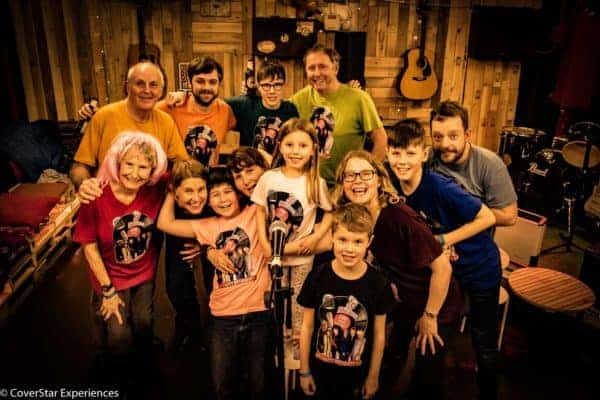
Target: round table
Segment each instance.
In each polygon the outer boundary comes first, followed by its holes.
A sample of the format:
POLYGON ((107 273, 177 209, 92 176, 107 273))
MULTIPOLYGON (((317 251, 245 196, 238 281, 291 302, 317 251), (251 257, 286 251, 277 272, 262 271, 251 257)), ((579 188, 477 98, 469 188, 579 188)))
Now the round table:
POLYGON ((579 280, 567 274, 557 271, 545 268, 537 267, 528 267, 515 270, 511 274, 508 279, 509 284, 514 293, 523 300, 533 305, 548 311, 557 312, 576 312, 585 310, 593 305, 595 301, 595 296, 591 289, 585 284, 579 280))

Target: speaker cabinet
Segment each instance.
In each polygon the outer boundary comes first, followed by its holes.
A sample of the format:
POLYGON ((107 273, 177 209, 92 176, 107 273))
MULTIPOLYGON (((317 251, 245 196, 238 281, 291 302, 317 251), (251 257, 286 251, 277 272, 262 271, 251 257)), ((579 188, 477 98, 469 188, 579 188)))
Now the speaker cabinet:
POLYGON ((525 210, 519 209, 517 223, 511 226, 502 226, 496 228, 494 239, 498 246, 505 250, 509 255, 511 260, 521 264, 535 266, 537 263, 545 233, 546 225, 546 217, 525 210))
POLYGON ((365 66, 366 40, 366 32, 335 32, 335 49, 342 57, 338 74, 339 81, 345 83, 351 80, 358 80, 361 84, 365 88, 365 78, 364 74, 365 66))

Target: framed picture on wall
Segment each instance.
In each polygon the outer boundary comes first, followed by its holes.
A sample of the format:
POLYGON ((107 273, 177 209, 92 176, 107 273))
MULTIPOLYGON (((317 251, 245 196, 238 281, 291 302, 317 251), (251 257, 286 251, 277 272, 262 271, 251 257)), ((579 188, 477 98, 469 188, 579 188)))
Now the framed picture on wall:
POLYGON ((191 84, 188 78, 188 74, 187 73, 189 65, 189 62, 180 62, 178 65, 178 90, 184 91, 188 91, 191 90, 191 84))

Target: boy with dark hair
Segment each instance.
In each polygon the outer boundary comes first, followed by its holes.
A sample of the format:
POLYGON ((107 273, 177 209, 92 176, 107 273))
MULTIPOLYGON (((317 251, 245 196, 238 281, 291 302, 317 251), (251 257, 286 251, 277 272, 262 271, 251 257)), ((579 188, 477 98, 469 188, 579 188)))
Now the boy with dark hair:
POLYGON ((448 249, 453 246, 458 257, 453 263, 453 270, 463 290, 470 298, 471 330, 478 363, 478 381, 481 399, 496 399, 496 362, 498 358, 497 340, 498 334, 498 311, 497 307, 501 274, 499 251, 487 229, 495 224, 494 214, 477 198, 466 192, 452 180, 423 168, 423 164, 427 159, 427 150, 425 146, 425 131, 417 119, 405 119, 396 124, 388 134, 388 145, 386 166, 396 190, 407 199, 405 203, 424 217, 441 245, 448 249))
POLYGON ((372 398, 378 390, 380 369, 385 341, 385 320, 394 303, 394 297, 389 281, 379 272, 367 264, 365 256, 372 239, 374 224, 371 214, 363 205, 348 204, 341 207, 333 213, 333 243, 334 260, 314 268, 306 278, 297 300, 304 308, 300 342, 301 366, 299 373, 301 387, 305 394, 320 399, 372 398))
MULTIPOLYGON (((293 117, 298 117, 298 113, 295 106, 289 101, 283 99, 283 89, 286 79, 285 69, 280 63, 272 62, 266 62, 259 69, 257 75, 257 87, 259 96, 246 95, 234 97, 226 100, 233 110, 237 121, 236 130, 240 131, 240 144, 243 146, 255 146, 255 138, 257 132, 262 139, 263 130, 257 124, 260 120, 273 119, 278 118, 281 124, 293 117)), ((259 139, 256 145, 262 144, 259 139)))
POLYGON ((257 149, 250 147, 241 147, 233 153, 229 159, 227 165, 233 177, 236 188, 249 199, 259 179, 262 175, 269 167, 269 165, 261 153, 257 149))

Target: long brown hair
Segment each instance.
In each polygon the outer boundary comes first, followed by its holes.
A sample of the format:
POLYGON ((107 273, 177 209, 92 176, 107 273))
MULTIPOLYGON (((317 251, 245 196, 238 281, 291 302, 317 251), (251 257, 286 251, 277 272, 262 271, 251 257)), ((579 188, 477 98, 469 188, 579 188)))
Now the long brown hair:
POLYGON ((310 137, 313 144, 313 148, 311 157, 304 167, 304 171, 307 176, 307 195, 308 201, 318 205, 320 201, 319 194, 319 183, 320 185, 319 170, 318 141, 316 131, 313 125, 307 120, 296 118, 291 118, 283 124, 277 137, 277 142, 271 167, 276 168, 283 166, 285 163, 283 156, 280 151, 280 145, 283 139, 288 135, 297 131, 301 131, 305 133, 310 137))
POLYGON ((333 201, 335 206, 339 207, 349 202, 344 193, 343 188, 343 174, 349 160, 353 158, 362 159, 370 163, 375 170, 380 180, 380 185, 378 189, 378 198, 380 207, 383 208, 390 204, 395 204, 400 201, 400 197, 392 184, 389 176, 383 164, 374 158, 370 153, 362 150, 348 152, 339 165, 336 171, 336 186, 333 192, 333 201))

